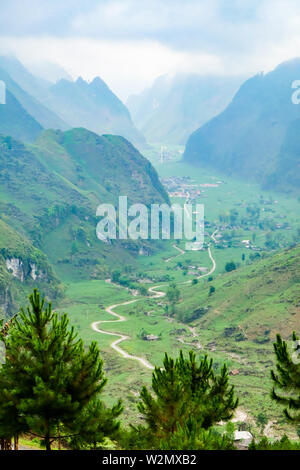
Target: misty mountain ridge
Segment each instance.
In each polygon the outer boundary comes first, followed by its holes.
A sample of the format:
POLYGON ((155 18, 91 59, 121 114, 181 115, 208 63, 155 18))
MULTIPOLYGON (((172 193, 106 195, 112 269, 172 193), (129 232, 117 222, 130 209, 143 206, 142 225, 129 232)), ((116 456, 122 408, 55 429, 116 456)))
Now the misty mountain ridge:
MULTIPOLYGON (((55 83, 34 75, 16 59, 12 57, 0 56, 0 66, 3 78, 11 92, 26 110, 30 114, 39 122, 42 127, 65 130, 74 127, 84 127, 99 134, 111 134, 120 135, 136 143, 145 143, 145 137, 135 128, 128 110, 118 97, 114 94, 101 78, 97 77, 89 83, 80 77, 75 81, 64 78, 55 83)), ((16 138, 20 136, 11 134, 16 138)))
POLYGON ((121 101, 110 89, 100 77, 95 77, 91 82, 87 82, 80 77, 75 81, 71 81, 63 79, 51 86, 45 100, 45 104, 51 109, 58 114, 73 127, 84 127, 99 134, 104 134, 109 133, 123 136, 131 141, 141 143, 145 142, 144 137, 133 125, 129 111, 121 101))

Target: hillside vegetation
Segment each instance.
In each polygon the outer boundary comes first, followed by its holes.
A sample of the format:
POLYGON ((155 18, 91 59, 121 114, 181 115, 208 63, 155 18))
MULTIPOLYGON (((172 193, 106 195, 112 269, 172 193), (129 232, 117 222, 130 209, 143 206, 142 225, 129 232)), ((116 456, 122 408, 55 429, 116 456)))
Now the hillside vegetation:
POLYGON ((213 333, 218 341, 226 337, 225 331, 229 326, 236 330, 231 335, 245 340, 254 341, 264 338, 263 343, 274 339, 277 332, 280 331, 286 339, 293 329, 299 330, 300 324, 300 246, 298 245, 294 248, 288 249, 249 265, 206 282, 183 291, 182 306, 178 304, 178 315, 190 314, 196 317, 198 312, 199 318, 195 320, 198 327, 213 333), (208 297, 208 292, 211 285, 215 286, 215 292, 208 297), (202 307, 203 311, 199 311, 202 307))
MULTIPOLYGON (((98 240, 96 236, 96 208, 101 203, 117 204, 119 195, 128 195, 129 203, 137 202, 146 204, 168 202, 168 197, 160 183, 157 175, 150 163, 124 138, 115 136, 99 136, 84 129, 75 129, 64 133, 59 131, 45 131, 35 144, 28 147, 10 137, 0 136, 0 192, 1 228, 0 247, 2 256, 6 262, 11 259, 14 266, 13 279, 25 283, 35 278, 30 274, 40 269, 40 263, 44 268, 42 279, 47 281, 51 288, 45 289, 37 276, 35 280, 44 293, 52 293, 59 284, 49 265, 54 267, 58 277, 63 280, 76 279, 106 278, 112 270, 124 264, 134 264, 141 248, 151 253, 156 246, 148 242, 120 241, 116 240, 113 247, 98 240), (30 263, 36 266, 30 268, 30 263)), ((6 268, 2 261, 2 270, 6 268)))

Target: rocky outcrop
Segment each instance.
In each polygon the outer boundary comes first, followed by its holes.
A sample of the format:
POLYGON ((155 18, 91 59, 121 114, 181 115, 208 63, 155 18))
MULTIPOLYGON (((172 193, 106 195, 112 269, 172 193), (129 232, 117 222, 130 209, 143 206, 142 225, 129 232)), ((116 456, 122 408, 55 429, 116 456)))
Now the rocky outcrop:
POLYGON ((12 276, 18 279, 22 282, 30 278, 34 280, 41 279, 44 277, 43 272, 39 272, 37 267, 35 263, 29 262, 27 267, 21 258, 8 258, 5 260, 7 269, 11 272, 12 276))
POLYGON ((12 258, 10 259, 6 259, 6 266, 9 272, 11 272, 12 275, 17 278, 22 282, 24 281, 24 271, 23 262, 21 259, 17 258, 12 258))

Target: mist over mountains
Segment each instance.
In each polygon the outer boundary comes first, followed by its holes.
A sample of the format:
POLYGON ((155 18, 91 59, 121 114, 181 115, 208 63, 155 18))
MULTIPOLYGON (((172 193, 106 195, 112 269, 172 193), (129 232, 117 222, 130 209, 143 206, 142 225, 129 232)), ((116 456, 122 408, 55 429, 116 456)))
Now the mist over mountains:
POLYGON ((187 143, 184 156, 185 161, 197 165, 209 167, 220 170, 226 174, 245 178, 257 181, 269 188, 283 190, 288 192, 299 191, 299 166, 300 150, 298 137, 300 129, 300 107, 291 102, 294 91, 291 84, 300 77, 300 59, 295 59, 279 65, 276 69, 269 73, 256 75, 243 83, 231 102, 224 111, 201 127, 191 135, 187 143))
MULTIPOLYGON (((75 82, 63 78, 54 84, 50 81, 35 76, 16 59, 11 57, 0 57, 0 79, 6 83, 7 88, 29 115, 37 121, 39 125, 46 129, 48 128, 64 130, 74 127, 84 127, 99 134, 115 134, 120 135, 136 143, 145 143, 145 138, 133 125, 129 111, 126 107, 100 78, 96 77, 90 84, 79 77, 75 82)), ((16 138, 20 138, 20 134, 14 132, 15 123, 10 134, 16 138)), ((30 134, 21 136, 27 140, 32 140, 30 134)), ((5 122, 3 130, 9 128, 9 122, 5 122)), ((0 120, 0 131, 2 124, 0 120)))
POLYGON ((106 133, 121 135, 134 142, 142 143, 146 141, 142 135, 133 125, 128 109, 100 78, 96 77, 90 84, 81 78, 79 78, 74 82, 63 79, 51 86, 45 100, 45 104, 51 109, 56 112, 73 127, 84 127, 100 134, 108 134, 106 133))
POLYGON ((161 142, 167 144, 185 144, 187 139, 192 132, 223 110, 228 104, 243 81, 243 77, 232 77, 204 76, 193 74, 181 73, 173 76, 165 75, 156 79, 151 88, 145 90, 140 94, 130 96, 127 102, 128 107, 135 123, 149 142, 161 142))

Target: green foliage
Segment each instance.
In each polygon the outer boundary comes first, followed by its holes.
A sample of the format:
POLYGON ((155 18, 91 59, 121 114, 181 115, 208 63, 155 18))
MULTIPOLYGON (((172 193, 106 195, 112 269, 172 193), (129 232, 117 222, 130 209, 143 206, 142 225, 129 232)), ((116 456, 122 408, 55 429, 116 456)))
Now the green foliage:
POLYGON ((179 426, 173 433, 162 438, 158 441, 154 439, 152 435, 140 426, 135 428, 129 432, 124 432, 121 441, 122 446, 126 449, 144 449, 167 450, 235 450, 232 436, 226 432, 222 435, 214 429, 206 430, 198 427, 196 420, 191 417, 190 416, 185 424, 179 426))
POLYGON ((288 420, 295 423, 300 423, 300 342, 295 332, 294 331, 292 336, 293 344, 293 350, 292 354, 289 352, 287 343, 284 341, 278 333, 276 343, 274 343, 275 356, 277 361, 276 366, 276 371, 271 370, 271 376, 274 385, 271 394, 272 399, 284 406, 284 413, 288 420))
POLYGON ((212 295, 215 291, 216 290, 214 286, 210 286, 209 291, 209 295, 212 295))
POLYGON ((117 438, 120 427, 120 423, 117 419, 123 411, 121 400, 111 408, 105 407, 102 401, 98 399, 95 399, 86 406, 73 423, 69 424, 69 428, 75 435, 69 439, 69 444, 72 449, 101 449, 109 435, 110 438, 117 438))
MULTIPOLYGON (((67 314, 62 315, 60 319, 58 314, 54 313, 50 304, 46 306, 45 301, 40 299, 40 294, 35 290, 30 297, 30 306, 27 310, 21 309, 18 316, 5 339, 6 351, 6 361, 0 372, 1 397, 0 402, 0 416, 4 417, 4 429, 0 429, 4 435, 12 431, 8 423, 14 423, 18 430, 13 430, 13 434, 23 432, 27 430, 45 440, 46 449, 50 449, 52 440, 74 432, 82 438, 80 424, 85 421, 85 416, 92 413, 91 408, 95 408, 98 416, 103 415, 108 420, 116 418, 121 410, 120 404, 106 415, 103 406, 100 402, 95 401, 97 396, 103 389, 107 381, 103 371, 103 364, 97 344, 93 342, 86 351, 82 340, 76 338, 73 327, 69 328, 67 314)), ((96 434, 94 441, 98 439, 101 428, 101 422, 98 428, 91 426, 87 433, 89 443, 94 429, 96 434)))
POLYGON ((202 317, 207 312, 207 308, 199 307, 194 310, 190 312, 188 310, 186 311, 182 310, 180 311, 176 314, 176 318, 184 323, 188 323, 198 319, 202 317))
POLYGON ((248 449, 251 450, 300 450, 300 442, 294 441, 289 440, 287 436, 283 436, 279 441, 270 442, 266 437, 262 438, 262 439, 256 443, 254 439, 250 444, 248 449))
POLYGON ((168 300, 172 307, 172 314, 176 313, 175 312, 175 306, 178 301, 180 298, 180 291, 176 285, 177 284, 173 283, 169 285, 166 295, 168 300))
POLYGON ((225 266, 225 270, 226 272, 230 272, 236 270, 236 265, 232 260, 231 262, 227 262, 225 266))
POLYGON ((263 433, 264 429, 268 422, 268 419, 265 413, 261 412, 257 415, 256 420, 257 425, 260 427, 261 434, 263 433))
POLYGON ((223 365, 220 375, 216 375, 213 368, 213 361, 205 357, 197 363, 195 354, 191 351, 188 359, 185 359, 181 350, 179 357, 175 361, 166 354, 163 369, 156 367, 152 377, 152 386, 154 397, 146 387, 142 387, 138 408, 148 427, 136 430, 139 435, 144 432, 149 446, 155 446, 162 441, 166 443, 175 432, 175 440, 184 432, 188 440, 201 438, 201 429, 208 430, 220 420, 229 420, 238 405, 238 401, 234 395, 234 387, 229 385, 227 365, 223 365), (193 422, 188 420, 193 416, 193 422))

